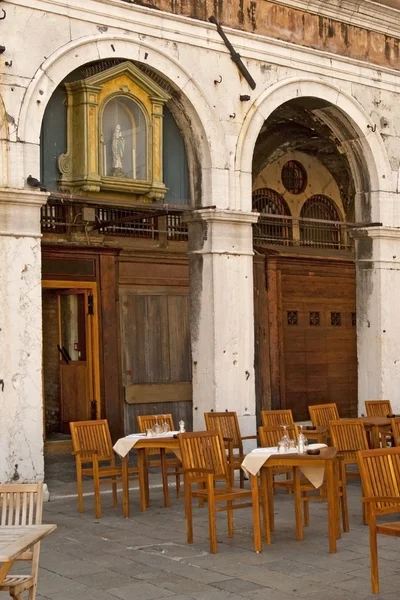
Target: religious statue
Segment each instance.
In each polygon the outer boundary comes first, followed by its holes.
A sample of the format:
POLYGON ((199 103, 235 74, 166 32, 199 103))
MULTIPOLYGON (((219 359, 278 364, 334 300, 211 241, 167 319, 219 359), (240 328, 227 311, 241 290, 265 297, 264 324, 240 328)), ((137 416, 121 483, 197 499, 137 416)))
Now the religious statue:
POLYGON ((112 165, 113 165, 112 174, 115 176, 124 176, 123 169, 123 161, 125 145, 125 140, 122 135, 121 128, 119 124, 117 124, 114 131, 112 143, 112 156, 113 160, 112 165))

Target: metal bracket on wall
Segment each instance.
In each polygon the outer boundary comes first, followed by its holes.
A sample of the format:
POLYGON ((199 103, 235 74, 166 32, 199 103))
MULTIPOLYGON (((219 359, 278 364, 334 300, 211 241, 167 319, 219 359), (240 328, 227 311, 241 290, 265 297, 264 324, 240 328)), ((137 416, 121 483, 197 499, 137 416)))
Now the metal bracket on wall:
POLYGON ((2 393, 4 390, 4 380, 2 379, 0 379, 0 384, 2 393))
POLYGON ((218 32, 224 42, 230 53, 232 61, 234 62, 241 73, 246 80, 253 91, 256 87, 256 83, 250 74, 243 62, 239 53, 235 51, 235 50, 226 35, 222 29, 221 25, 219 24, 214 16, 210 16, 208 21, 215 25, 216 25, 218 32))

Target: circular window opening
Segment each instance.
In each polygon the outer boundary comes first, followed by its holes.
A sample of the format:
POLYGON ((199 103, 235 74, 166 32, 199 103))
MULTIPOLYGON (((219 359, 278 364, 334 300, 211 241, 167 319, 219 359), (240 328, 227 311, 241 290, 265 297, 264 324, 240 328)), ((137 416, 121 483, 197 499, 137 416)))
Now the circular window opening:
POLYGON ((281 176, 282 182, 286 189, 291 193, 296 195, 301 193, 305 190, 307 183, 307 174, 305 169, 302 164, 297 161, 288 161, 282 168, 281 176))

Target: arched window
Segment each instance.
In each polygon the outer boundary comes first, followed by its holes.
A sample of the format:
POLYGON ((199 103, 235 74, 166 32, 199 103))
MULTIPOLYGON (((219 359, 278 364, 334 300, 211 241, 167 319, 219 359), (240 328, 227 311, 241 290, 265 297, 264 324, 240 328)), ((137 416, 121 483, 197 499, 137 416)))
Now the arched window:
POLYGON ((253 236, 255 242, 261 244, 281 244, 290 245, 292 238, 292 223, 290 219, 285 218, 279 219, 271 215, 280 215, 290 217, 290 211, 288 206, 283 197, 271 188, 264 188, 253 191, 253 210, 261 213, 259 221, 254 225, 253 236))
POLYGON ((314 195, 305 202, 301 210, 300 217, 303 219, 311 219, 308 221, 300 221, 300 238, 302 246, 333 248, 340 248, 341 232, 339 223, 340 217, 334 202, 328 197, 324 195, 314 195), (326 221, 319 223, 312 221, 312 219, 326 221), (332 221, 337 223, 328 223, 332 221))
POLYGON ((102 122, 103 168, 103 175, 110 177, 121 177, 136 180, 147 180, 147 129, 145 116, 138 104, 131 99, 123 96, 118 96, 108 101, 103 111, 102 122))

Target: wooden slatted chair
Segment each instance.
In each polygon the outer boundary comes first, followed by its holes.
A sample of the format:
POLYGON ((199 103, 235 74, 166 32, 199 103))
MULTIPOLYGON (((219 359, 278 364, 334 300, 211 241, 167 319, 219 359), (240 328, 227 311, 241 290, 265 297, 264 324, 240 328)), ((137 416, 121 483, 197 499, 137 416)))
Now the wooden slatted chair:
MULTIPOLYGON (((113 506, 117 507, 117 483, 122 480, 122 467, 116 464, 109 427, 107 420, 93 420, 87 421, 69 422, 72 439, 73 453, 76 462, 78 507, 79 512, 83 514, 83 476, 93 477, 95 505, 95 513, 97 520, 102 517, 100 497, 100 485, 111 481, 112 488, 113 506)), ((129 474, 134 475, 131 479, 138 479, 138 467, 129 467, 129 474)))
POLYGON ((366 412, 367 416, 372 416, 370 417, 379 416, 386 417, 387 415, 391 415, 393 414, 390 400, 366 400, 365 403, 366 412))
POLYGON ((391 419, 391 425, 392 439, 395 446, 400 447, 400 417, 396 417, 391 419))
POLYGON ((261 411, 261 422, 263 427, 274 426, 289 425, 293 425, 294 421, 293 417, 292 410, 288 409, 282 410, 267 410, 261 411))
MULTIPOLYGON (((252 507, 252 490, 233 487, 233 472, 228 466, 224 441, 221 434, 216 431, 201 432, 178 434, 184 477, 185 501, 185 512, 187 527, 187 540, 189 544, 193 543, 193 529, 192 498, 198 498, 208 503, 210 542, 210 551, 214 555, 217 551, 216 512, 227 511, 229 537, 234 536, 233 510, 241 508, 252 507), (192 485, 202 486, 192 490, 192 485), (223 506, 216 505, 223 502, 223 506), (240 501, 239 505, 234 503, 240 501), (251 500, 246 502, 242 500, 251 500)), ((267 537, 267 516, 266 495, 260 494, 265 534, 267 537)))
MULTIPOLYGON (((369 448, 367 436, 362 420, 358 419, 346 419, 344 420, 331 421, 329 428, 332 445, 336 448, 338 452, 340 475, 340 483, 341 491, 345 500, 342 506, 347 506, 347 477, 360 477, 359 470, 350 470, 346 468, 350 465, 358 466, 357 451, 367 450, 369 448)), ((349 532, 349 527, 348 514, 343 515, 345 524, 344 530, 349 532)), ((364 512, 364 523, 366 520, 366 516, 364 512)))
POLYGON ((314 427, 320 427, 329 426, 330 421, 335 420, 339 420, 340 418, 337 406, 334 402, 330 404, 314 405, 310 405, 308 408, 310 416, 312 422, 314 427))
MULTIPOLYGON (((166 420, 170 427, 171 432, 175 430, 172 414, 162 414, 164 415, 138 415, 137 420, 138 428, 141 433, 145 433, 148 429, 152 429, 156 421, 161 416, 166 420)), ((174 476, 176 483, 176 493, 177 497, 180 497, 180 472, 182 465, 181 461, 174 455, 166 456, 166 471, 165 476, 168 477, 174 476)), ((148 466, 163 469, 163 464, 160 455, 160 449, 148 449, 146 452, 148 466)), ((167 500, 164 492, 164 505, 167 506, 167 500)))
POLYGON ((240 483, 240 487, 244 488, 244 474, 240 464, 244 461, 243 444, 243 440, 257 439, 257 435, 247 436, 241 436, 237 413, 225 411, 226 412, 210 412, 204 413, 205 422, 207 431, 218 431, 221 435, 225 443, 225 446, 228 451, 228 463, 233 472, 239 469, 240 483))
MULTIPOLYGON (((38 525, 42 523, 43 500, 43 482, 33 484, 0 484, 0 527, 15 526, 38 525)), ((27 590, 29 600, 35 600, 36 596, 39 563, 40 547, 40 543, 36 543, 34 547, 25 552, 18 557, 17 561, 30 561, 30 574, 8 574, 0 585, 0 592, 9 592, 10 596, 17 600, 22 600, 22 594, 27 590)))
POLYGON ((379 594, 379 586, 378 555, 377 534, 400 537, 400 521, 378 523, 377 519, 381 516, 400 512, 400 448, 382 448, 378 449, 361 451, 357 453, 359 467, 364 495, 362 501, 365 506, 368 517, 370 549, 371 573, 371 585, 373 594, 379 594))

